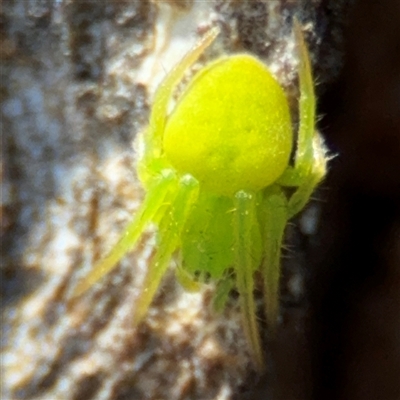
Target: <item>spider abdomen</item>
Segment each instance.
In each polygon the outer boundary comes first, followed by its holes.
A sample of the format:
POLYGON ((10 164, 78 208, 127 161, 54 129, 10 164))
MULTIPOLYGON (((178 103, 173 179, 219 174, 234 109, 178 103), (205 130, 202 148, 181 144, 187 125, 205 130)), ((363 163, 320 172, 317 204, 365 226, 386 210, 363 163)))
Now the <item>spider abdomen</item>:
POLYGON ((292 145, 292 128, 288 104, 284 91, 269 71, 260 61, 248 55, 241 54, 233 56, 220 58, 199 72, 188 85, 167 121, 163 141, 164 150, 168 159, 177 170, 183 173, 189 173, 199 180, 201 185, 217 194, 230 195, 240 190, 258 190, 269 185, 277 179, 287 167, 292 145))

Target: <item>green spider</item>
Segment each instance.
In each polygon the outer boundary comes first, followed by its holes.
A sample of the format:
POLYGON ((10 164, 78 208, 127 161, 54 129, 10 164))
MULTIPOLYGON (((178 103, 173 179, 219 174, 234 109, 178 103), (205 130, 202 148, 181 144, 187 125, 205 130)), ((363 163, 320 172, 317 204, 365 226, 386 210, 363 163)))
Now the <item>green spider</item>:
POLYGON ((138 324, 146 314, 174 253, 179 256, 178 279, 187 287, 195 287, 198 282, 210 279, 218 283, 214 302, 222 308, 231 288, 237 288, 243 319, 243 325, 256 366, 261 370, 264 363, 253 292, 256 271, 260 271, 264 282, 265 312, 268 324, 273 330, 278 316, 279 298, 280 259, 284 232, 288 220, 302 209, 325 174, 327 161, 325 149, 315 128, 315 98, 309 57, 299 24, 295 19, 294 29, 299 55, 299 82, 301 94, 299 102, 300 123, 294 160, 289 160, 296 135, 293 131, 287 98, 282 88, 263 63, 248 54, 238 54, 221 57, 205 66, 196 73, 179 97, 172 111, 168 112, 171 99, 186 71, 215 39, 219 32, 216 28, 210 30, 193 49, 189 51, 167 76, 156 91, 149 126, 140 138, 142 150, 137 166, 138 175, 147 193, 143 203, 119 241, 106 257, 99 261, 75 289, 74 296, 79 296, 117 265, 118 261, 135 246, 146 228, 152 223, 157 226, 157 250, 148 268, 143 291, 136 305, 134 323, 138 324))

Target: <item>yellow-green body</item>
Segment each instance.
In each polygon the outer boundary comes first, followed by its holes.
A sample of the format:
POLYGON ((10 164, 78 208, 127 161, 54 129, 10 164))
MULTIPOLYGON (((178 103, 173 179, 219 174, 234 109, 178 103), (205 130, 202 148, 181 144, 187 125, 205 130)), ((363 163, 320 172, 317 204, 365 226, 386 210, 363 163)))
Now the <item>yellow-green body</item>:
POLYGON ((286 95, 264 64, 253 57, 245 54, 219 58, 204 68, 195 76, 179 99, 166 124, 163 143, 166 156, 177 170, 192 174, 204 188, 214 193, 232 196, 239 190, 252 190, 257 191, 269 185, 279 177, 287 167, 293 142, 292 126, 286 95))
POLYGON ((278 314, 280 258, 284 232, 288 220, 304 207, 315 187, 325 174, 326 160, 324 147, 315 128, 315 100, 309 59, 299 25, 295 21, 295 32, 300 56, 299 77, 301 96, 299 102, 300 127, 295 145, 288 103, 284 91, 265 65, 250 55, 242 54, 222 57, 200 69, 178 98, 172 111, 167 113, 175 89, 186 71, 218 35, 218 29, 212 29, 177 65, 165 78, 156 93, 148 128, 140 138, 143 150, 139 155, 137 171, 147 193, 141 208, 116 245, 79 284, 73 295, 79 296, 113 268, 126 252, 133 248, 149 223, 157 224, 157 250, 149 266, 142 293, 136 305, 134 323, 138 324, 145 315, 173 255, 178 254, 177 276, 184 286, 192 289, 207 278, 217 283, 215 302, 216 308, 222 308, 231 288, 237 288, 243 317, 243 325, 256 366, 263 369, 263 356, 254 300, 254 287, 255 271, 259 270, 264 281, 265 312, 270 328, 274 329, 278 314), (292 166, 289 159, 293 145, 296 149, 292 166))

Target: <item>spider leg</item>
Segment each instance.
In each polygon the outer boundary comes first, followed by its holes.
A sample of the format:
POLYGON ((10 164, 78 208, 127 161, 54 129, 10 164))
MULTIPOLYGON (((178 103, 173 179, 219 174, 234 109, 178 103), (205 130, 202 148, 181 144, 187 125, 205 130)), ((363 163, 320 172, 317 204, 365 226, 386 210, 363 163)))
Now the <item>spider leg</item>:
POLYGON ((295 191, 288 200, 288 219, 292 218, 296 214, 301 211, 309 200, 313 192, 316 187, 324 177, 326 173, 326 166, 328 158, 326 156, 326 149, 322 141, 322 139, 317 132, 313 139, 313 158, 311 168, 307 176, 304 176, 295 191))
POLYGON ((133 319, 135 325, 139 323, 146 313, 151 303, 163 277, 167 269, 172 255, 179 245, 181 233, 191 208, 196 201, 198 196, 198 181, 189 175, 185 175, 180 179, 177 194, 171 192, 165 197, 165 201, 170 203, 170 204, 159 224, 159 241, 156 253, 149 266, 145 280, 143 285, 144 289, 137 301, 135 313, 133 319))
POLYGON ((145 199, 132 222, 130 223, 117 243, 106 256, 97 262, 89 274, 80 281, 74 290, 72 296, 73 298, 78 297, 91 287, 105 275, 114 268, 124 255, 135 246, 139 238, 146 226, 153 218, 164 202, 164 200, 170 190, 171 186, 175 180, 174 174, 166 172, 153 182, 153 186, 147 194, 145 199))
POLYGON ((309 55, 304 39, 299 22, 295 18, 294 23, 294 30, 298 48, 299 58, 299 82, 300 90, 299 109, 300 123, 298 137, 297 149, 295 161, 295 169, 300 177, 308 176, 310 170, 313 162, 313 137, 318 134, 315 130, 315 117, 316 99, 315 95, 309 55))
POLYGON ((162 150, 162 139, 168 111, 168 106, 174 90, 176 86, 181 80, 187 70, 192 64, 196 62, 199 57, 204 51, 215 39, 219 33, 219 28, 215 27, 209 31, 197 45, 193 47, 173 69, 167 75, 159 86, 155 93, 152 111, 149 124, 149 129, 144 138, 146 152, 150 152, 150 154, 146 154, 150 159, 154 157, 160 157, 162 150))
POLYGON ((316 102, 310 61, 307 49, 299 22, 295 18, 294 23, 294 30, 298 47, 299 57, 299 84, 300 88, 299 111, 299 128, 297 144, 297 149, 294 162, 294 167, 288 167, 279 180, 279 184, 297 188, 293 195, 289 198, 288 207, 289 213, 287 218, 290 218, 300 211, 308 201, 314 189, 324 176, 326 172, 326 166, 327 160, 326 153, 326 149, 319 134, 315 129, 315 112, 316 102))
POLYGON ((251 233, 254 226, 257 222, 256 217, 256 199, 254 195, 240 190, 235 196, 235 218, 234 222, 235 236, 235 262, 236 282, 239 296, 243 319, 243 326, 253 354, 257 366, 261 371, 264 367, 264 362, 257 320, 256 319, 256 308, 254 298, 254 272, 257 267, 254 259, 250 250, 253 246, 251 233))
POLYGON ((281 251, 284 233, 288 218, 287 198, 280 188, 276 186, 266 189, 262 210, 263 214, 264 235, 264 256, 261 268, 264 281, 265 311, 269 327, 273 332, 276 326, 279 308, 279 291, 280 273, 281 251))

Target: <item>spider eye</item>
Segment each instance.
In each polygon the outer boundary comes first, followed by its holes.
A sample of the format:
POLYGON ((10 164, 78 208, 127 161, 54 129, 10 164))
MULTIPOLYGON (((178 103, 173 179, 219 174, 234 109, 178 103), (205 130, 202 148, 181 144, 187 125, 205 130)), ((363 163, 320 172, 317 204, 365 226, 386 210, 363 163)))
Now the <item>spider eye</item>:
POLYGON ((164 150, 168 159, 177 170, 183 173, 189 173, 196 177, 204 187, 218 194, 231 195, 239 190, 258 190, 271 184, 282 174, 288 164, 292 143, 292 129, 288 104, 284 91, 265 66, 252 56, 242 54, 219 59, 207 66, 196 75, 182 95, 167 122, 164 134, 164 150))

